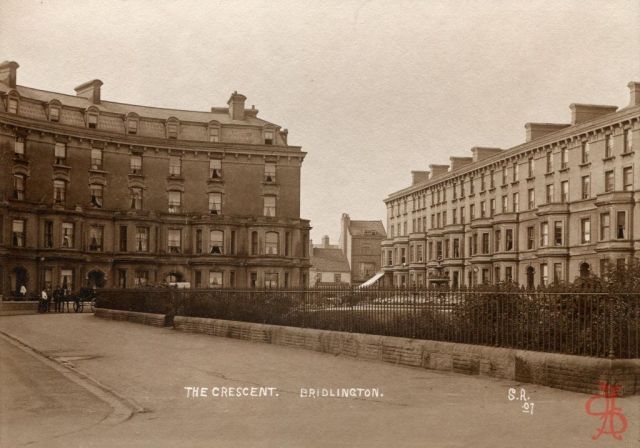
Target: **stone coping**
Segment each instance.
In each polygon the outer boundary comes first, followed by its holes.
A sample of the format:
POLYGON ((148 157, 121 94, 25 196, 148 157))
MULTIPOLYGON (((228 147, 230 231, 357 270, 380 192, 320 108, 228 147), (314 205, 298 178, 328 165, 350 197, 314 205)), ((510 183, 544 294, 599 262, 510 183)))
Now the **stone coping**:
MULTIPOLYGON (((454 343, 332 331, 190 317, 175 316, 172 328, 182 331, 293 347, 369 360, 450 372, 504 379, 590 394, 600 393, 599 383, 620 384, 619 396, 640 395, 640 359, 624 360, 596 358, 454 343)), ((96 309, 95 316, 160 326, 171 326, 171 317, 163 315, 101 309, 96 309)))

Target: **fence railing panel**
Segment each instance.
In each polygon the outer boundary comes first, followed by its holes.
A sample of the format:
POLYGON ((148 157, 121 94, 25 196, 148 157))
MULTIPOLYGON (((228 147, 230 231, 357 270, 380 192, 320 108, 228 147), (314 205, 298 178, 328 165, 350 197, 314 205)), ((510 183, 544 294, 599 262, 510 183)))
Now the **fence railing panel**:
POLYGON ((597 357, 640 358, 640 293, 605 293, 596 291, 554 290, 527 291, 516 287, 497 289, 455 290, 427 288, 386 288, 378 287, 360 288, 332 286, 311 288, 257 289, 119 289, 98 290, 98 307, 173 315, 202 317, 327 330, 384 335, 597 357))

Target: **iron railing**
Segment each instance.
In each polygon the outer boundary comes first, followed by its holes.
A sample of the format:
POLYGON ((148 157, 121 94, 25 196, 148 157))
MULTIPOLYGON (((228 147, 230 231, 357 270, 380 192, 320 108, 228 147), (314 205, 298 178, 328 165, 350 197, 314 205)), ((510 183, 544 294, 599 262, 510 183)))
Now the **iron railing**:
POLYGON ((120 289, 100 290, 98 294, 103 300, 97 305, 107 308, 259 323, 470 344, 584 356, 614 358, 640 358, 640 293, 608 292, 551 288, 528 290, 513 287, 448 290, 443 289, 324 286, 311 288, 263 289, 211 289, 203 290, 153 289, 120 289))

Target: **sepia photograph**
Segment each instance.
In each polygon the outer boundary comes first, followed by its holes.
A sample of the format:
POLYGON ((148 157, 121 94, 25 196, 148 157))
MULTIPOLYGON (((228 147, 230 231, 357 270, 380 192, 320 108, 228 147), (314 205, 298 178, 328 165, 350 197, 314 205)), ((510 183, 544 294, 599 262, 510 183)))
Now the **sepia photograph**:
POLYGON ((0 447, 412 448, 417 447, 640 447, 640 0, 326 0, 216 0, 0 0, 0 447))

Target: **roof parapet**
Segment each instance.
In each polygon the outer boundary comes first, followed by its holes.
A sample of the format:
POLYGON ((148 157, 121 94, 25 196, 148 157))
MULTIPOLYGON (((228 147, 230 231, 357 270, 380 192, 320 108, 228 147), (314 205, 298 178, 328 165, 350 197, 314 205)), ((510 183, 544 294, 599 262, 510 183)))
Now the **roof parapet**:
POLYGON ((633 82, 633 81, 628 84, 628 86, 630 90, 630 105, 628 106, 636 106, 640 105, 640 82, 633 82))
POLYGON ((473 156, 473 162, 477 162, 482 160, 493 155, 500 153, 503 151, 501 148, 487 147, 474 147, 471 149, 473 156))
POLYGON ((464 157, 452 156, 450 157, 451 167, 451 171, 453 171, 461 168, 473 162, 473 158, 471 157, 464 157))
POLYGON ((93 104, 100 104, 101 98, 101 87, 103 83, 100 79, 95 79, 80 85, 74 89, 77 96, 89 99, 93 104))
POLYGON ((411 171, 412 177, 412 185, 415 185, 422 182, 429 180, 430 171, 411 171))
POLYGON ((14 61, 5 61, 0 64, 0 82, 7 84, 10 88, 15 89, 17 85, 17 68, 19 68, 19 64, 14 61))
POLYGON ((577 104, 575 103, 570 105, 572 112, 572 125, 584 123, 608 114, 614 113, 619 108, 616 106, 594 105, 584 104, 577 104))
POLYGON ((569 124, 540 123, 525 123, 526 135, 526 142, 529 142, 545 136, 552 133, 559 131, 570 126, 569 124))
POLYGON ((430 178, 431 179, 445 174, 448 173, 449 169, 449 165, 440 165, 430 164, 429 167, 431 171, 430 178))

